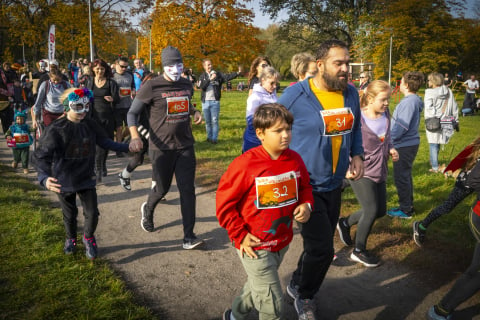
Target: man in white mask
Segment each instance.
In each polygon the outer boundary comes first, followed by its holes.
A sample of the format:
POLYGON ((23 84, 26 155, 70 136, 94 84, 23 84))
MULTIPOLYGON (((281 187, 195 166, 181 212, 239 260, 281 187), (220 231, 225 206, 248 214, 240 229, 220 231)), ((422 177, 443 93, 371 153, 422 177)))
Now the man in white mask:
POLYGON ((162 51, 162 65, 164 69, 163 74, 144 83, 138 92, 127 115, 127 120, 132 139, 130 143, 131 150, 137 152, 141 150, 144 145, 137 129, 139 116, 146 110, 149 115, 149 156, 152 162, 152 187, 147 199, 141 206, 142 219, 141 226, 147 232, 154 232, 154 212, 157 205, 169 190, 174 173, 180 194, 180 202, 184 233, 183 244, 183 249, 193 249, 203 244, 203 241, 196 237, 193 231, 195 223, 196 209, 196 201, 194 181, 196 165, 194 149, 194 141, 190 121, 192 116, 195 124, 200 124, 202 120, 201 112, 196 110, 191 102, 193 87, 190 81, 181 77, 183 66, 182 56, 177 48, 169 46, 162 51))

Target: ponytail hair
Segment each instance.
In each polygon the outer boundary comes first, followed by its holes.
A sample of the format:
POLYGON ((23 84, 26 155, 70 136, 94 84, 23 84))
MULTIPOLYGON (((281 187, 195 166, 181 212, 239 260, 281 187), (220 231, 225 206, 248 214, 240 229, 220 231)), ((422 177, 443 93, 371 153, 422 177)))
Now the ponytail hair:
POLYGON ((384 92, 391 92, 391 88, 389 84, 385 81, 381 80, 374 80, 368 85, 360 99, 360 105, 362 108, 367 106, 368 104, 368 97, 374 99, 379 93, 384 92))

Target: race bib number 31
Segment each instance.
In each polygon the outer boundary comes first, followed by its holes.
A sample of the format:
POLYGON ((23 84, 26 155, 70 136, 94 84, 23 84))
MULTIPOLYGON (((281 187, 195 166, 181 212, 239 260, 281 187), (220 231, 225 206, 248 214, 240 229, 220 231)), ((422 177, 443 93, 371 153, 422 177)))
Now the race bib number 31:
POLYGON ((258 209, 276 208, 289 205, 298 201, 297 192, 298 194, 297 185, 296 173, 292 171, 277 176, 261 177, 256 178, 257 206, 258 209))
POLYGON ((189 112, 189 98, 187 97, 173 97, 171 98, 167 98, 167 114, 171 116, 182 115, 188 114, 189 112))
POLYGON ((341 108, 337 109, 324 110, 320 111, 324 124, 324 131, 323 135, 328 136, 344 135, 350 133, 352 129, 354 121, 354 116, 350 108, 341 108))

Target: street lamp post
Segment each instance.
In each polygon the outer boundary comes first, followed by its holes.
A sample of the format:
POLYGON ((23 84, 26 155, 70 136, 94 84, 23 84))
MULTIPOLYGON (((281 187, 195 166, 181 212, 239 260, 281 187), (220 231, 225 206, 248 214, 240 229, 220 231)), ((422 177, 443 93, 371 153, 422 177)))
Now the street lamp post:
POLYGON ((91 0, 88 0, 89 16, 89 28, 90 46, 90 61, 94 61, 93 43, 93 39, 92 24, 91 7, 91 0))
POLYGON ((153 20, 151 19, 148 20, 149 28, 149 63, 150 61, 149 67, 151 73, 152 71, 152 26, 153 20))

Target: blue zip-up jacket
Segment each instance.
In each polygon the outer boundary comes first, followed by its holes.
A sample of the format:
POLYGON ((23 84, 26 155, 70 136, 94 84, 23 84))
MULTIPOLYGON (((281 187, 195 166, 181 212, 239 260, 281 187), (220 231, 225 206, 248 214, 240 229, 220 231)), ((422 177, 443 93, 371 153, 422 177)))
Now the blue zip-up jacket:
POLYGON ((418 129, 420 120, 420 114, 423 110, 424 104, 421 98, 417 94, 412 94, 404 97, 400 102, 395 109, 391 121, 391 136, 392 142, 395 148, 398 148, 412 146, 420 144, 420 137, 418 129))
POLYGON ((362 144, 361 119, 359 99, 358 93, 355 87, 348 85, 347 89, 343 92, 344 100, 344 106, 350 108, 354 116, 354 121, 351 133, 343 135, 337 167, 335 173, 333 173, 332 164, 332 153, 331 136, 323 136, 324 128, 324 123, 320 111, 324 109, 310 88, 308 78, 287 88, 278 101, 288 109, 294 116, 294 121, 292 129, 292 139, 290 148, 299 153, 304 161, 308 170, 312 186, 314 192, 328 192, 340 187, 350 164, 350 157, 358 155, 363 155, 364 151, 362 144))

